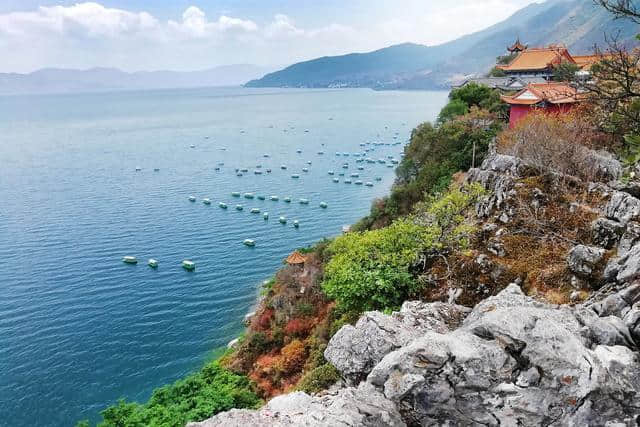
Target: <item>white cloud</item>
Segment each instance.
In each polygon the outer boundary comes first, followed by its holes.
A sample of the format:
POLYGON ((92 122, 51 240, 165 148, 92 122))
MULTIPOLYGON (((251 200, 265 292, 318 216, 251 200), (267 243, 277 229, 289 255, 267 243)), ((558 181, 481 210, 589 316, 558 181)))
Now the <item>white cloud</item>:
POLYGON ((107 8, 97 3, 89 2, 66 7, 62 6, 42 7, 33 12, 18 12, 0 15, 0 31, 11 36, 30 36, 49 32, 61 35, 85 35, 91 37, 119 37, 148 31, 158 26, 158 21, 147 12, 135 13, 119 9, 107 8))
MULTIPOLYGON (((8 59, 0 63, 0 72, 14 71, 23 72, 44 67, 86 68, 96 66, 118 67, 127 70, 154 69, 197 69, 232 63, 285 64, 320 56, 370 50, 406 41, 430 44, 442 42, 485 27, 502 19, 533 0, 459 0, 455 2, 415 0, 402 0, 402 8, 385 0, 353 0, 351 13, 340 13, 339 18, 344 22, 322 22, 323 17, 313 16, 314 25, 298 23, 291 15, 277 13, 261 22, 237 16, 230 10, 211 18, 198 6, 188 6, 178 19, 161 20, 147 12, 106 7, 94 1, 67 6, 40 7, 31 11, 0 14, 0 57, 8 59)), ((319 5, 317 11, 324 11, 319 5)))
POLYGON ((168 28, 175 30, 184 35, 202 38, 210 37, 224 33, 235 32, 240 33, 257 31, 258 27, 253 21, 234 18, 223 15, 219 17, 217 21, 209 21, 202 10, 194 6, 189 6, 182 15, 182 22, 168 21, 168 28))

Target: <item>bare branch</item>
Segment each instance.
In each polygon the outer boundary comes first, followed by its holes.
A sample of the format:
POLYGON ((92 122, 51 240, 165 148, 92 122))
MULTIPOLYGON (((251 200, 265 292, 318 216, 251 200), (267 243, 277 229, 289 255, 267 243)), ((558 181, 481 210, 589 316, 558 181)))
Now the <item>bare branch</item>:
POLYGON ((628 19, 640 24, 640 8, 637 3, 637 0, 594 0, 595 3, 603 7, 614 15, 618 19, 628 19))

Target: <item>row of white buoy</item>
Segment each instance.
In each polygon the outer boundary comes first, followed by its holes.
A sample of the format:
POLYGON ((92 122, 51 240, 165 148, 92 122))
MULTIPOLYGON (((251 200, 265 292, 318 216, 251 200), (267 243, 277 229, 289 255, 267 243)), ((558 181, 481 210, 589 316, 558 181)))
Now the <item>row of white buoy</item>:
MULTIPOLYGON (((181 266, 185 269, 191 271, 195 270, 195 263, 190 260, 183 260, 181 266)), ((122 260, 124 263, 134 265, 138 263, 137 257, 133 256, 124 256, 122 260)), ((147 262, 148 266, 155 269, 158 268, 159 263, 156 259, 150 258, 147 262)))

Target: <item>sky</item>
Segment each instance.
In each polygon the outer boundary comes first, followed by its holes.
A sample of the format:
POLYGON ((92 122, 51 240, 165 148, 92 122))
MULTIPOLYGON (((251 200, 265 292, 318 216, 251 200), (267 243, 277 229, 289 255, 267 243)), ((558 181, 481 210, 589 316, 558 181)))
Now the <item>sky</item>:
POLYGON ((27 72, 46 67, 72 68, 113 67, 128 71, 168 69, 173 70, 196 70, 231 64, 253 64, 274 67, 323 56, 369 51, 400 43, 411 42, 429 45, 439 44, 482 29, 505 19, 522 7, 540 0, 170 0, 99 0, 90 2, 39 0, 0 0, 0 72, 27 72))

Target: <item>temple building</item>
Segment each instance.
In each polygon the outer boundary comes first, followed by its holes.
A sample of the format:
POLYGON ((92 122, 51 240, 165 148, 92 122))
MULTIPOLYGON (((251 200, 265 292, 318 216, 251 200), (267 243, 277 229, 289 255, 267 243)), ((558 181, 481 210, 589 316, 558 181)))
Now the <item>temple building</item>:
POLYGON ((509 125, 512 129, 517 122, 521 120, 533 111, 544 111, 550 113, 560 114, 568 111, 585 99, 584 94, 579 92, 576 88, 567 83, 555 82, 545 82, 547 83, 530 84, 526 87, 512 96, 501 96, 502 100, 510 105, 510 120, 509 125))
POLYGON ((519 52, 517 56, 508 64, 504 65, 498 65, 495 67, 505 72, 506 76, 515 77, 541 77, 547 79, 551 79, 556 66, 566 62, 576 64, 575 60, 570 54, 566 47, 558 45, 554 45, 543 48, 528 48, 519 52))

